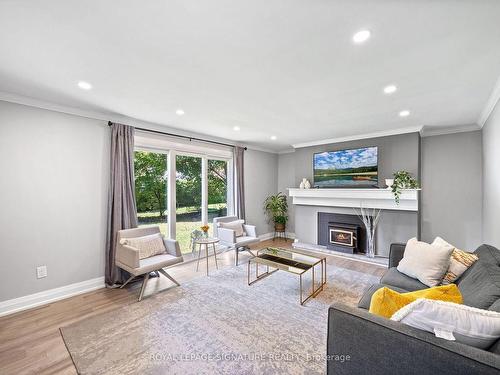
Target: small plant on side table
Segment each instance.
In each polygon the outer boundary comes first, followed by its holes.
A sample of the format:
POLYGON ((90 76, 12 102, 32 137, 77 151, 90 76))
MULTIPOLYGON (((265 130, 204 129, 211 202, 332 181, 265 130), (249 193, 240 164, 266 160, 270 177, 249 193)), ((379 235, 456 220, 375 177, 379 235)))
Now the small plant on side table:
POLYGON ((396 202, 398 205, 400 201, 400 196, 403 189, 415 189, 419 188, 419 184, 417 180, 407 171, 402 170, 394 173, 394 182, 391 188, 393 194, 396 202))

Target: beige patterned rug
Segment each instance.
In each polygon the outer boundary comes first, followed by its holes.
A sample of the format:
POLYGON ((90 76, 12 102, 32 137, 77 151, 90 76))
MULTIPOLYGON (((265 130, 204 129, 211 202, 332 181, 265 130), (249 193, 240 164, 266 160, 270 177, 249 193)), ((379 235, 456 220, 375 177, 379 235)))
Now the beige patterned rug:
POLYGON ((246 266, 241 266, 223 270, 208 277, 201 277, 184 284, 114 311, 90 318, 61 329, 63 338, 79 373, 84 374, 217 374, 326 374, 326 363, 324 357, 326 353, 327 315, 328 306, 337 300, 354 306, 365 289, 378 279, 373 276, 328 265, 328 282, 324 291, 303 306, 299 305, 298 276, 280 271, 250 286, 247 285, 246 266))

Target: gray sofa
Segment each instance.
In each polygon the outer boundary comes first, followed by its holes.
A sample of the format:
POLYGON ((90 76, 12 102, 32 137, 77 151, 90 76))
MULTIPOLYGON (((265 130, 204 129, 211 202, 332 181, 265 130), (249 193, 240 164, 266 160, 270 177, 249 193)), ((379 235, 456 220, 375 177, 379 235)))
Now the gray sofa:
MULTIPOLYGON (((405 244, 392 244, 390 249, 389 268, 378 284, 371 286, 360 300, 357 308, 335 303, 329 308, 327 349, 328 359, 327 364, 328 374, 368 374, 372 375, 385 374, 500 374, 500 339, 487 351, 439 338, 430 333, 368 313, 371 297, 375 291, 384 286, 400 292, 414 291, 427 288, 427 286, 397 271, 397 265, 404 255, 405 244), (344 359, 349 354, 349 360, 344 359)), ((466 305, 500 312, 500 250, 488 245, 482 245, 474 252, 480 259, 462 275, 456 282, 461 292, 466 305)))

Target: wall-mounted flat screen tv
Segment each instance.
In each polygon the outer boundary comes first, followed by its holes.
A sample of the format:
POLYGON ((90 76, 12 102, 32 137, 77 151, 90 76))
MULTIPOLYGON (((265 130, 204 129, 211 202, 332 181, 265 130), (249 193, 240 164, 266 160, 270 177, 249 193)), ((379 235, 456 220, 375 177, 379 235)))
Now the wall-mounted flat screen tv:
POLYGON ((366 148, 351 149, 318 153, 314 154, 313 159, 313 167, 314 187, 325 188, 350 187, 375 187, 378 183, 378 147, 364 147, 366 148))

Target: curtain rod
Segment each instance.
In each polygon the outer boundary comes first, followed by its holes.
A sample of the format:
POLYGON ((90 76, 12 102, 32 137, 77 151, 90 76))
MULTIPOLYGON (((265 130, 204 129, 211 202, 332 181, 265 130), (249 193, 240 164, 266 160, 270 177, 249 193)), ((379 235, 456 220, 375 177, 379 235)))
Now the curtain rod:
MULTIPOLYGON (((230 147, 237 147, 234 145, 228 144, 220 142, 203 139, 195 137, 186 136, 172 133, 158 131, 156 130, 155 130, 136 127, 134 128, 141 131, 148 132, 158 134, 187 139, 190 141, 194 141, 193 140, 202 142, 215 144, 230 147)), ((108 121, 108 126, 111 126, 113 123, 110 121, 108 121)), ((247 146, 242 149, 247 150, 247 146)))

